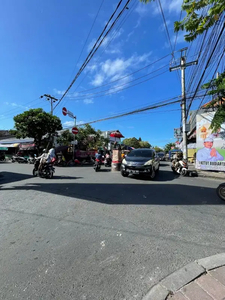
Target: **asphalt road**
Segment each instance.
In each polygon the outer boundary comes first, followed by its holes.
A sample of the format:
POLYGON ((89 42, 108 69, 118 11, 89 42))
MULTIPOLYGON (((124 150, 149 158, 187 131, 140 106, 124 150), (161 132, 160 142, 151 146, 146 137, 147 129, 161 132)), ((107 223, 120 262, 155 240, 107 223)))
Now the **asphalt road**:
POLYGON ((104 167, 98 174, 90 167, 56 168, 55 177, 51 180, 31 177, 32 165, 1 163, 0 168, 0 281, 0 299, 12 300, 19 299, 46 300, 44 299, 70 300, 139 300, 156 283, 167 275, 191 261, 225 251, 225 203, 217 198, 215 190, 220 181, 209 179, 183 177, 175 177, 166 163, 161 166, 159 174, 154 181, 134 177, 124 178, 118 173, 112 173, 104 167))

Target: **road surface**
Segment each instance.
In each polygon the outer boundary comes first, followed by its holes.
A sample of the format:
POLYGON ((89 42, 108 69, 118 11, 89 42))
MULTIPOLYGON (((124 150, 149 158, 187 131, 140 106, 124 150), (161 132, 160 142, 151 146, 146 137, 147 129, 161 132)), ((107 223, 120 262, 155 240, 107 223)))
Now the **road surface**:
POLYGON ((43 300, 47 299, 72 300, 139 300, 158 281, 177 269, 194 260, 225 251, 224 231, 225 204, 217 198, 215 190, 221 181, 200 178, 176 177, 171 171, 169 165, 164 162, 157 177, 154 181, 134 177, 124 178, 118 173, 112 173, 106 168, 102 168, 101 172, 95 173, 92 167, 84 167, 56 168, 55 177, 51 180, 32 177, 32 165, 1 163, 0 168, 0 271, 0 299, 22 299, 43 300))

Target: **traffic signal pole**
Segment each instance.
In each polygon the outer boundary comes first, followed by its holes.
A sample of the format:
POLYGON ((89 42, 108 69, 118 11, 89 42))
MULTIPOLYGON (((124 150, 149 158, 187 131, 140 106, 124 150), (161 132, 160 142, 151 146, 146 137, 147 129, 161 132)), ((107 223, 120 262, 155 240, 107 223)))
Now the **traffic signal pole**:
POLYGON ((187 122, 186 107, 186 98, 185 79, 185 71, 186 67, 193 65, 197 65, 198 61, 197 60, 187 63, 186 62, 186 54, 187 48, 184 48, 180 50, 181 52, 180 64, 176 66, 170 68, 170 71, 173 71, 179 69, 181 70, 181 79, 182 99, 182 126, 183 146, 183 158, 186 159, 188 158, 187 143, 187 131, 186 127, 187 122))

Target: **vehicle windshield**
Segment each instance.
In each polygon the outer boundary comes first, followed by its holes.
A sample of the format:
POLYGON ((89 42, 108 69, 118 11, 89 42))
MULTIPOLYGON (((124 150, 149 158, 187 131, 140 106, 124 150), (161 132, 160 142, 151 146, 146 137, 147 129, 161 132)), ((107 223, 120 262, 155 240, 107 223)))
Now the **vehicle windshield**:
POLYGON ((131 151, 128 155, 128 157, 147 157, 152 158, 153 156, 153 151, 151 150, 135 150, 131 151))
POLYGON ((164 155, 164 153, 158 153, 159 158, 160 157, 163 157, 164 155))

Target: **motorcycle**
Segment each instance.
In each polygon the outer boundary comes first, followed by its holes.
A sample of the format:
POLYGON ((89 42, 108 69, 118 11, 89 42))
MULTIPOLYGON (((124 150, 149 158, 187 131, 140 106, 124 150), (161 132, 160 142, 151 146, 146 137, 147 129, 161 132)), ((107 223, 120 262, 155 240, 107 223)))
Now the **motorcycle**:
POLYGON ((39 177, 45 178, 49 178, 49 179, 53 178, 53 175, 55 171, 55 168, 54 168, 52 163, 48 163, 44 164, 41 171, 39 170, 38 170, 40 163, 40 159, 35 159, 34 167, 33 172, 33 176, 36 177, 39 175, 39 177))
POLYGON ((16 156, 12 156, 12 163, 16 162, 21 163, 28 163, 28 160, 25 158, 24 157, 15 155, 16 156))
POLYGON ((225 201, 225 183, 220 184, 217 188, 216 191, 216 192, 218 196, 221 200, 225 201))
POLYGON ((5 155, 1 155, 0 157, 0 161, 5 161, 6 160, 5 155))
POLYGON ((107 157, 106 159, 105 157, 104 163, 105 167, 111 167, 112 161, 113 160, 109 157, 107 157))
POLYGON ((188 165, 186 160, 182 159, 183 160, 179 160, 178 162, 174 160, 172 163, 171 168, 172 169, 174 173, 179 174, 183 176, 186 176, 188 172, 188 165))
POLYGON ((29 157, 28 160, 29 165, 30 164, 34 164, 35 160, 35 157, 29 157))
POLYGON ((95 172, 98 172, 101 168, 101 166, 104 162, 104 157, 103 157, 100 159, 96 158, 95 160, 94 167, 95 172))

